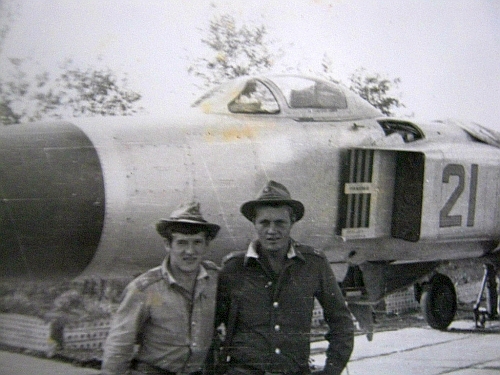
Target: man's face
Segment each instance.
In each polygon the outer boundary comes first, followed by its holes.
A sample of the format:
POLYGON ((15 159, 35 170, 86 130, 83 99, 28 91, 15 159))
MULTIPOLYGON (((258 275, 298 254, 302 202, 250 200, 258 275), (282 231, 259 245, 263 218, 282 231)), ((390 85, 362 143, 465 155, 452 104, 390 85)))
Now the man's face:
POLYGON ((290 237, 290 232, 293 225, 290 216, 290 209, 286 206, 280 206, 276 207, 270 206, 257 207, 254 222, 255 228, 262 247, 265 251, 269 251, 273 252, 288 248, 290 237))
POLYGON ((206 237, 206 233, 202 232, 195 234, 183 234, 174 232, 172 241, 170 245, 170 266, 182 272, 189 273, 197 272, 201 262, 208 251, 209 242, 206 237))

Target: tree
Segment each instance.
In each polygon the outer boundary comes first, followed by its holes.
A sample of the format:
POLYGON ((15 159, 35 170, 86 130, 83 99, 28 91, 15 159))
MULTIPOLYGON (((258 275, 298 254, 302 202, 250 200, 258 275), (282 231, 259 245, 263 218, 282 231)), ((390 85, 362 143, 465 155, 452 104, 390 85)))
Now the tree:
POLYGON ((390 91, 395 88, 397 89, 401 79, 397 78, 391 80, 383 77, 377 73, 367 73, 364 68, 359 68, 351 75, 350 80, 351 82, 350 89, 358 94, 386 115, 389 116, 393 115, 392 108, 406 107, 398 98, 388 95, 390 91))
POLYGON ((11 70, 5 74, 5 78, 0 78, 0 121, 5 125, 55 118, 60 119, 65 117, 131 115, 142 112, 143 108, 136 105, 141 98, 141 94, 129 89, 126 75, 119 79, 109 68, 100 68, 90 67, 84 68, 77 67, 70 59, 61 65, 54 77, 48 72, 43 70, 36 63, 34 69, 26 69, 26 65, 33 62, 31 60, 10 58, 11 70), (36 73, 29 75, 25 71, 35 71, 36 73))
POLYGON ((16 3, 10 0, 0 0, 0 55, 1 55, 4 42, 5 42, 6 37, 10 30, 12 24, 19 9, 19 4, 16 3))
POLYGON ((209 47, 209 56, 196 59, 192 65, 188 68, 188 72, 203 81, 205 88, 239 76, 256 74, 271 68, 282 53, 281 49, 277 48, 277 53, 270 52, 268 46, 275 42, 267 40, 267 30, 264 25, 254 27, 242 26, 238 28, 234 19, 231 15, 226 14, 219 16, 215 16, 210 22, 207 38, 202 39, 202 43, 209 47))
MULTIPOLYGON (((283 50, 279 48, 273 48, 277 53, 270 52, 271 45, 277 42, 267 40, 267 31, 264 25, 252 28, 244 25, 237 29, 235 19, 230 15, 226 15, 216 16, 210 22, 207 38, 201 41, 209 48, 210 56, 198 58, 188 69, 189 73, 203 80, 205 88, 209 87, 240 76, 257 74, 270 69, 283 54, 283 50)), ((365 69, 359 68, 350 77, 350 89, 387 115, 392 115, 391 109, 405 106, 400 99, 389 94, 393 89, 397 89, 401 78, 391 79, 385 78, 377 73, 368 74, 365 69)), ((336 83, 340 83, 334 76, 332 59, 325 53, 321 62, 321 71, 316 74, 336 83)))
POLYGON ((333 66, 333 60, 325 53, 323 56, 321 63, 321 71, 317 74, 319 75, 326 79, 336 83, 340 82, 335 78, 335 77, 332 66, 333 66))
MULTIPOLYGON (((390 116, 393 115, 392 108, 405 107, 399 98, 389 95, 393 89, 397 89, 401 80, 400 78, 391 79, 385 78, 377 73, 367 73, 366 69, 362 68, 358 68, 349 78, 350 82, 350 90, 356 93, 386 115, 390 116)), ((338 83, 334 76, 333 69, 333 61, 325 52, 321 64, 321 70, 320 75, 329 80, 338 83)))

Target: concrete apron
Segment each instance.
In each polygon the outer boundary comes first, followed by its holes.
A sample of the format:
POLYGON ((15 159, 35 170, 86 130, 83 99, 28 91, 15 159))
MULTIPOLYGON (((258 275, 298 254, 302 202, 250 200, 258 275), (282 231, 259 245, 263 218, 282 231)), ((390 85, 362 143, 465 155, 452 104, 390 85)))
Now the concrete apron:
MULTIPOLYGON (((395 331, 379 332, 374 334, 373 341, 369 342, 365 336, 356 336, 355 341, 355 347, 349 363, 342 375, 436 375, 440 374, 469 375, 487 375, 500 374, 500 322, 487 322, 484 329, 476 329, 473 321, 455 321, 447 331, 440 331, 429 328, 408 328, 395 331)), ((325 341, 313 343, 311 347, 312 353, 311 357, 312 363, 320 369, 324 366, 325 356, 323 352, 326 345, 325 341)))

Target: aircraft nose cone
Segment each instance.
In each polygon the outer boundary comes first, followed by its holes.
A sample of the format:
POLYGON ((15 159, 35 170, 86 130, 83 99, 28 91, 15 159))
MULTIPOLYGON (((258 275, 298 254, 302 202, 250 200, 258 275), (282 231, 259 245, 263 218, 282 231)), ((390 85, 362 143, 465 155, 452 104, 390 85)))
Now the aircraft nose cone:
POLYGON ((67 275, 77 275, 86 267, 96 252, 103 227, 105 204, 103 175, 97 153, 88 137, 78 128, 72 124, 57 123, 32 126, 19 125, 1 128, 0 136, 0 258, 9 260, 0 264, 0 277, 26 276, 32 278, 57 276, 55 274, 59 269, 67 275))

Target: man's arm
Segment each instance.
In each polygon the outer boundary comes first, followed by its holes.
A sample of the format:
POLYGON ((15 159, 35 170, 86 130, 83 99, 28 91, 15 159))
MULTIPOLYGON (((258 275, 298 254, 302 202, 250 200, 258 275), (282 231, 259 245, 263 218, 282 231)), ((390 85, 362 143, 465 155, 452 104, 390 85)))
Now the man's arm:
POLYGON ((325 257, 321 268, 321 283, 322 287, 317 297, 322 306, 325 320, 329 327, 329 331, 325 337, 329 342, 329 347, 327 350, 327 358, 324 371, 324 375, 340 375, 347 364, 352 352, 354 344, 354 327, 351 314, 347 307, 340 288, 333 272, 325 257))
POLYGON ((130 364, 134 353, 134 347, 138 333, 145 318, 144 299, 144 294, 134 286, 130 285, 125 290, 124 297, 118 309, 114 315, 110 331, 105 344, 102 365, 102 375, 123 375, 129 373, 130 364))
POLYGON ((216 302, 215 325, 216 330, 221 324, 226 325, 230 303, 229 287, 228 282, 228 275, 223 270, 219 273, 218 280, 217 293, 216 302))
POLYGON ((238 288, 242 269, 241 269, 245 252, 233 252, 224 257, 222 263, 222 267, 220 270, 218 278, 217 295, 215 326, 217 329, 222 323, 227 329, 232 305, 236 302, 231 300, 232 295, 238 288))

